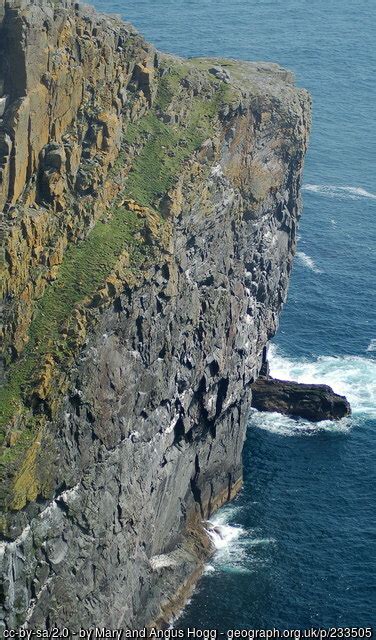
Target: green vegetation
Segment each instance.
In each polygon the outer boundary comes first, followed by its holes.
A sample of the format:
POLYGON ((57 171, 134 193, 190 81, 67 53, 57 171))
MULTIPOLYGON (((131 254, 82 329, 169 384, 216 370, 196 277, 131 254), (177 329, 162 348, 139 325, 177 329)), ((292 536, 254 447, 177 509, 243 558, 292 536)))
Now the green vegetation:
MULTIPOLYGON (((126 250, 129 254, 129 270, 139 270, 149 251, 139 232, 145 223, 139 214, 124 207, 114 207, 109 220, 98 221, 85 240, 76 245, 71 244, 66 251, 56 281, 47 287, 41 299, 35 303, 34 315, 29 331, 29 341, 22 356, 9 368, 7 384, 0 390, 0 444, 4 441, 6 425, 10 422, 15 414, 21 415, 47 355, 51 355, 58 370, 68 366, 75 348, 63 334, 62 328, 67 324, 77 306, 91 299, 102 286, 114 267, 119 256, 126 250)), ((227 96, 228 87, 206 80, 205 95, 190 97, 180 83, 189 71, 189 65, 179 63, 159 81, 159 89, 153 108, 137 122, 128 125, 124 140, 125 154, 132 145, 139 151, 135 158, 122 195, 136 201, 139 205, 156 210, 160 200, 173 185, 183 164, 204 141, 214 134, 219 108, 227 96), (178 113, 177 121, 172 115, 170 120, 166 112, 171 104, 171 114, 178 113)), ((11 447, 4 447, 0 459, 0 465, 5 472, 11 464, 17 465, 19 477, 30 479, 37 449, 34 445, 40 430, 40 417, 27 415, 17 437, 11 447), (26 471, 19 467, 26 464, 25 451, 34 450, 32 465, 29 459, 26 471)), ((124 152, 119 156, 118 163, 124 161, 124 152)), ((18 509, 26 499, 20 496, 18 509)), ((25 493, 24 486, 20 495, 25 493)))
POLYGON ((125 140, 128 145, 132 144, 136 141, 144 141, 141 152, 136 159, 127 181, 126 193, 140 204, 144 206, 155 207, 160 199, 172 186, 181 166, 203 142, 214 134, 215 118, 228 93, 228 87, 223 84, 216 90, 212 87, 207 97, 199 96, 193 98, 191 103, 188 107, 187 117, 181 122, 167 124, 157 115, 165 111, 173 99, 176 104, 176 112, 181 108, 181 102, 186 104, 188 100, 186 93, 179 102, 179 91, 183 91, 180 85, 181 79, 187 75, 188 67, 186 63, 174 69, 161 80, 154 108, 138 123, 128 125, 125 140))
MULTIPOLYGON (((135 238, 136 231, 140 228, 141 222, 136 213, 120 208, 115 210, 111 219, 107 222, 98 222, 85 241, 68 247, 56 281, 48 287, 40 301, 36 303, 34 317, 29 330, 29 341, 22 357, 10 369, 7 383, 0 391, 0 426, 7 424, 16 410, 20 408, 22 395, 33 379, 46 354, 51 352, 51 346, 57 351, 61 342, 61 332, 63 324, 70 317, 75 306, 86 298, 92 296, 105 281, 120 254, 127 248, 133 257, 133 263, 140 262, 140 240, 135 238)), ((55 355, 61 358, 61 351, 55 355)))

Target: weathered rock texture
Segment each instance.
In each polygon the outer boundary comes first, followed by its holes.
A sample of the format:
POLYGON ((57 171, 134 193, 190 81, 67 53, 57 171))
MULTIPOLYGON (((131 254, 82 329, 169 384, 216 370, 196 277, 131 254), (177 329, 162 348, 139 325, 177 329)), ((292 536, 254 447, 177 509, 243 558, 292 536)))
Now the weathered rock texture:
POLYGON ((336 394, 330 386, 319 384, 306 384, 275 379, 271 377, 265 378, 260 377, 252 386, 252 406, 260 411, 277 412, 314 421, 331 420, 339 420, 351 414, 350 404, 344 396, 336 394))
MULTIPOLYGON (((47 283, 54 279, 69 241, 81 238, 85 235, 109 196, 105 191, 105 175, 119 153, 122 129, 122 111, 126 98, 126 88, 131 79, 136 79, 138 68, 154 63, 154 52, 131 28, 90 12, 76 15, 59 4, 57 8, 49 7, 47 2, 41 2, 40 6, 26 6, 24 10, 8 6, 1 33, 2 54, 2 80, 0 84, 0 99, 5 109, 0 134, 0 210, 5 208, 9 213, 6 222, 6 269, 3 284, 6 301, 4 320, 5 356, 6 362, 20 354, 27 343, 32 311, 31 301, 41 296, 47 283)), ((147 106, 147 97, 140 95, 139 111, 147 106)))
POLYGON ((1 32, 5 106, 0 129, 1 201, 5 228, 4 364, 5 380, 2 399, 3 603, 0 626, 13 627, 23 623, 35 628, 91 626, 132 627, 166 618, 182 601, 211 549, 201 521, 237 492, 242 483, 242 450, 253 381, 258 377, 264 345, 275 332, 288 285, 300 207, 299 191, 310 118, 310 99, 305 91, 294 88, 292 76, 278 66, 218 60, 182 60, 156 53, 129 25, 66 5, 24 4, 7 6, 1 32))

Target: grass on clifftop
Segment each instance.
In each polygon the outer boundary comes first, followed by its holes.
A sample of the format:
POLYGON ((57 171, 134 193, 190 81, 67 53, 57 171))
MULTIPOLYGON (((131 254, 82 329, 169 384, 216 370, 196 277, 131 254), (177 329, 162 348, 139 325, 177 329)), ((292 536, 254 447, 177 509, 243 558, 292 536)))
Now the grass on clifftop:
MULTIPOLYGON (((136 159, 127 181, 126 188, 126 193, 143 206, 154 207, 158 201, 172 187, 182 165, 203 142, 214 134, 215 119, 230 90, 224 84, 214 90, 212 95, 205 98, 198 96, 192 98, 188 108, 188 113, 186 117, 177 115, 177 122, 167 123, 157 115, 166 111, 171 102, 181 89, 180 82, 187 74, 189 68, 187 64, 181 64, 161 79, 155 105, 153 109, 138 123, 128 125, 125 137, 126 143, 130 145, 139 140, 145 140, 142 150, 136 159)), ((178 112, 182 107, 178 98, 173 110, 178 112)), ((183 97, 180 102, 185 102, 183 97)))

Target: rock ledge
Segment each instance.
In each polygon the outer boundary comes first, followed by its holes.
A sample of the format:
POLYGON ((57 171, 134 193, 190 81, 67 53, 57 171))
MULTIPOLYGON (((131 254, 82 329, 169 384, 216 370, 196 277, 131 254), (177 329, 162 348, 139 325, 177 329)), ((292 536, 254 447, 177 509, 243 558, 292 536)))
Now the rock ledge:
POLYGON ((338 420, 351 414, 351 407, 345 396, 337 395, 330 386, 318 384, 306 384, 275 379, 271 377, 260 377, 252 386, 252 406, 260 411, 276 412, 306 419, 315 422, 326 420, 338 420))

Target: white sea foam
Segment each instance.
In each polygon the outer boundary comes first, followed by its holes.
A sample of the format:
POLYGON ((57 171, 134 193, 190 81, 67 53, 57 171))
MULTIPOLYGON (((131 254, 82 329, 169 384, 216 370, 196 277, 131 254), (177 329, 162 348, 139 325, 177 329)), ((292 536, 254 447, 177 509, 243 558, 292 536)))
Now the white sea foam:
POLYGON ((248 528, 245 530, 240 525, 233 524, 236 519, 239 512, 239 507, 233 504, 229 504, 221 510, 205 525, 209 535, 214 544, 216 551, 206 572, 245 573, 252 573, 255 564, 264 561, 256 550, 261 546, 265 546, 277 543, 274 538, 263 536, 261 531, 248 528))
POLYGON ((346 199, 358 199, 365 198, 373 200, 376 200, 376 195, 360 187, 359 187, 328 185, 307 184, 303 186, 303 191, 311 192, 328 197, 346 199))
POLYGON ((269 358, 271 375, 276 378, 306 383, 318 383, 330 385, 335 392, 347 397, 352 407, 353 412, 356 416, 362 414, 372 417, 376 417, 376 363, 374 359, 356 356, 323 356, 313 360, 291 360, 283 356, 273 344, 269 351, 269 358))
POLYGON ((345 419, 336 422, 330 421, 323 421, 315 423, 300 419, 294 419, 284 415, 275 412, 267 413, 255 411, 251 414, 250 427, 256 427, 263 430, 283 436, 291 437, 300 436, 313 436, 320 432, 337 433, 348 433, 352 427, 351 419, 345 419))
POLYGON ((367 348, 367 352, 375 352, 376 350, 376 339, 372 339, 370 342, 370 343, 367 348))
MULTIPOLYGON (((352 408, 353 416, 337 421, 323 421, 314 423, 301 419, 294 419, 278 413, 268 413, 254 411, 251 417, 250 425, 284 436, 311 436, 320 432, 341 433, 346 434, 352 429, 357 417, 376 418, 376 363, 374 359, 354 356, 320 357, 314 360, 292 360, 283 356, 275 345, 271 345, 269 352, 270 371, 272 376, 278 379, 291 380, 304 383, 310 383, 329 384, 336 393, 347 396, 352 408)), ((376 350, 376 339, 373 346, 376 350)))
POLYGON ((259 538, 249 539, 248 544, 251 546, 257 546, 262 545, 275 544, 276 542, 275 538, 272 538, 268 537, 266 538, 259 538))
POLYGON ((297 259, 305 266, 309 269, 316 273, 322 273, 322 272, 317 266, 313 259, 302 251, 298 251, 296 255, 297 255, 297 259))
POLYGON ((241 572, 248 572, 249 570, 245 564, 247 556, 246 549, 249 533, 240 526, 232 523, 236 517, 238 509, 236 505, 228 505, 222 509, 209 521, 205 523, 206 530, 213 543, 216 550, 210 564, 212 568, 208 571, 212 571, 241 572))
POLYGON ((226 516, 222 514, 217 516, 206 524, 206 530, 214 545, 217 550, 228 549, 232 542, 238 539, 245 532, 240 526, 232 526, 226 523, 226 516))
POLYGON ((215 567, 213 565, 209 564, 207 564, 204 569, 204 574, 206 574, 215 573, 215 567))
MULTIPOLYGON (((241 537, 244 538, 250 531, 245 531, 241 526, 228 524, 228 521, 233 519, 238 511, 238 507, 233 504, 229 504, 224 507, 210 520, 203 523, 207 533, 212 541, 215 548, 215 552, 209 563, 204 567, 204 575, 214 574, 218 572, 240 572, 249 571, 244 567, 241 537)), ((174 628, 186 609, 190 605, 190 600, 188 600, 184 609, 176 616, 170 620, 169 628, 174 628)))

